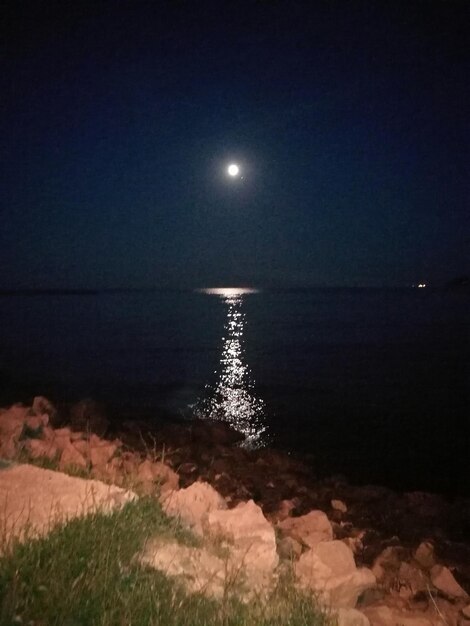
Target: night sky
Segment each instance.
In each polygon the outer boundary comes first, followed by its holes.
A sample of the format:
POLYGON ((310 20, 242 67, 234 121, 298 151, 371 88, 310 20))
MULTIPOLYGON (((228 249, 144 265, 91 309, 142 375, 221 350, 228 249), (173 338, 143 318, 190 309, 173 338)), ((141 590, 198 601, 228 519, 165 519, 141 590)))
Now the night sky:
POLYGON ((469 157, 468 56, 468 1, 421 1, 201 2, 24 2, 2 2, 1 142, 2 178, 0 193, 0 288, 175 287, 238 284, 282 286, 344 285, 408 285, 421 280, 438 285, 469 271, 469 157), (231 161, 241 164, 243 178, 229 179, 224 170, 231 161))

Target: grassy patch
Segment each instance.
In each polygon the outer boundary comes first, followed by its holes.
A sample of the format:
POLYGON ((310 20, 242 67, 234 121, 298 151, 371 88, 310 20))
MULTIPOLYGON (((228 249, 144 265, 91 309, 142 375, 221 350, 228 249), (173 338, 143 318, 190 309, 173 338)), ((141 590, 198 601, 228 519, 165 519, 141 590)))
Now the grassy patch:
POLYGON ((13 547, 0 561, 0 625, 25 624, 40 626, 126 626, 130 625, 195 626, 225 625, 324 626, 328 620, 313 607, 311 599, 293 591, 291 585, 282 581, 272 596, 271 601, 264 605, 253 603, 246 607, 235 602, 219 603, 198 595, 187 595, 180 585, 154 570, 143 568, 134 563, 133 557, 143 546, 146 540, 157 535, 176 538, 183 543, 195 546, 196 540, 163 514, 157 502, 150 498, 143 498, 110 515, 98 514, 75 520, 63 527, 57 528, 46 537, 13 547))

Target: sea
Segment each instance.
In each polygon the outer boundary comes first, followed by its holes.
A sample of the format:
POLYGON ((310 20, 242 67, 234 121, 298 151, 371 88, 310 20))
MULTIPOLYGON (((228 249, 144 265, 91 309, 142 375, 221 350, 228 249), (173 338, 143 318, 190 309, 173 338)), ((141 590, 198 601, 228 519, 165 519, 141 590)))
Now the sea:
POLYGON ((299 289, 223 288, 204 287, 184 290, 140 290, 3 293, 0 297, 0 399, 2 407, 16 401, 30 402, 34 395, 45 395, 53 401, 71 403, 87 397, 102 403, 111 419, 145 419, 156 422, 199 418, 225 420, 245 435, 245 447, 273 446, 311 460, 313 470, 320 475, 340 475, 355 483, 383 484, 399 490, 469 494, 469 292, 426 288, 386 289, 332 288, 299 289))

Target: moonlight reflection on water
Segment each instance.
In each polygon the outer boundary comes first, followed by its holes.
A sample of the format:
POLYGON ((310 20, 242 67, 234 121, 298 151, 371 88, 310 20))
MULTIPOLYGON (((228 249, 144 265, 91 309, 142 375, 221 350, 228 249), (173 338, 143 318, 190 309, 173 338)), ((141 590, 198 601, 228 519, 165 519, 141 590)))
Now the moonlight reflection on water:
POLYGON ((250 448, 262 446, 266 427, 263 423, 265 416, 265 405, 263 400, 254 395, 254 382, 249 368, 245 361, 243 336, 245 324, 245 314, 242 309, 244 295, 256 293, 255 289, 240 288, 201 289, 202 293, 219 296, 224 302, 227 307, 227 315, 224 327, 225 331, 218 373, 218 381, 213 389, 209 388, 209 397, 201 401, 197 412, 199 416, 208 419, 223 420, 227 422, 238 431, 244 434, 246 438, 243 445, 250 448))

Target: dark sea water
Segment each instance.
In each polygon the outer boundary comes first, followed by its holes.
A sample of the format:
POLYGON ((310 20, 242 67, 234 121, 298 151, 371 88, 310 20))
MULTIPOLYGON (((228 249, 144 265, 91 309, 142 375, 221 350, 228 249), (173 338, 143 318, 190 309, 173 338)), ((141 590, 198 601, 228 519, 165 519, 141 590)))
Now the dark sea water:
POLYGON ((125 292, 69 295, 5 295, 0 298, 0 393, 2 405, 15 401, 30 401, 33 395, 48 395, 50 399, 71 402, 87 396, 106 403, 111 416, 144 416, 157 420, 167 417, 191 418, 194 413, 226 419, 248 434, 253 445, 273 444, 293 451, 312 454, 318 471, 345 474, 351 481, 386 484, 398 488, 456 492, 469 491, 469 466, 468 386, 469 378, 468 293, 422 289, 391 290, 369 289, 266 290, 250 294, 211 294, 192 291, 125 292))

